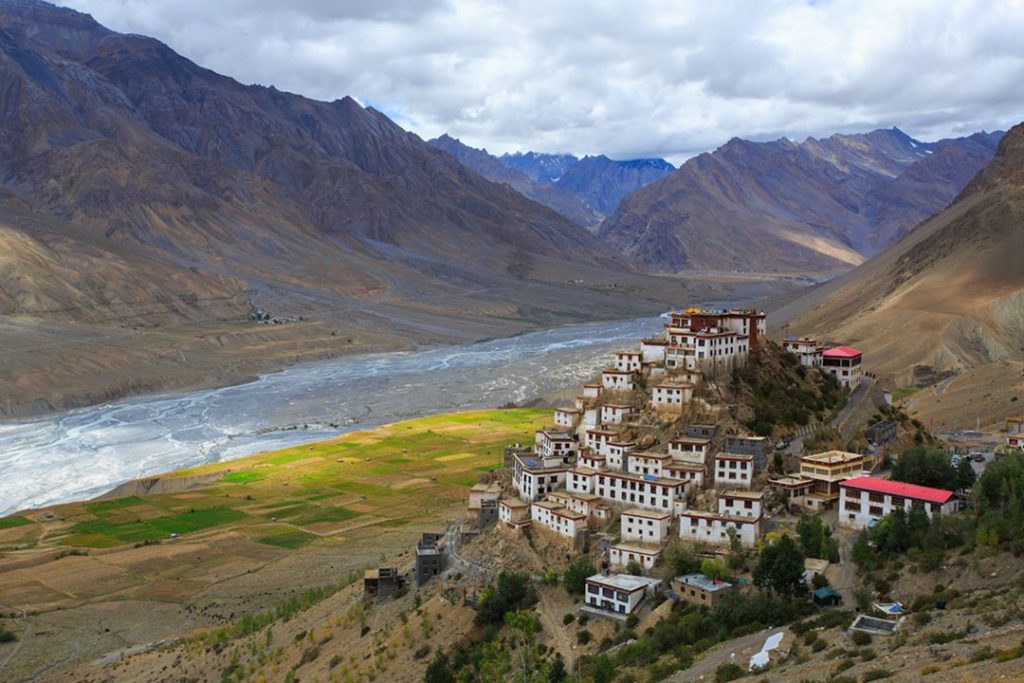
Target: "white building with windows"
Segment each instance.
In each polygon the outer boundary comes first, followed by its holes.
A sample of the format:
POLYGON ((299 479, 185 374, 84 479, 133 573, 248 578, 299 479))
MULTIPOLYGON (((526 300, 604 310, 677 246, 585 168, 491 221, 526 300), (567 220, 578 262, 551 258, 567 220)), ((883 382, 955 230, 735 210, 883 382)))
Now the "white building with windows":
POLYGON ((719 494, 719 512, 725 517, 742 517, 758 519, 762 517, 764 495, 762 491, 728 490, 719 494))
POLYGON ((554 410, 554 425, 567 430, 574 431, 580 424, 582 420, 582 410, 574 408, 562 408, 554 410))
POLYGON ((663 365, 665 361, 665 350, 668 344, 667 340, 650 339, 646 339, 641 341, 642 360, 644 364, 652 364, 663 365))
POLYGON ((547 493, 564 488, 569 467, 563 464, 559 457, 545 459, 532 455, 522 455, 518 454, 513 457, 513 487, 522 499, 529 501, 541 500, 547 493))
POLYGON ((558 535, 570 539, 574 539, 587 528, 587 515, 567 509, 557 502, 553 501, 538 501, 531 504, 531 517, 535 525, 540 525, 552 531, 558 535))
POLYGON ((715 487, 720 488, 751 488, 752 484, 754 467, 753 456, 744 454, 718 453, 715 457, 715 487))
POLYGON ((535 435, 535 450, 539 458, 546 460, 553 458, 558 458, 562 464, 569 464, 576 458, 578 441, 572 433, 565 431, 546 430, 538 430, 535 435))
POLYGON ((569 472, 566 481, 566 490, 572 493, 593 493, 608 501, 631 507, 636 507, 674 513, 685 507, 686 483, 680 480, 664 477, 655 477, 651 475, 636 475, 622 472, 602 471, 577 467, 569 472))
POLYGON ((625 392, 634 390, 634 373, 612 369, 602 371, 602 387, 604 391, 610 391, 625 392))
POLYGON ((669 381, 653 384, 651 403, 652 407, 659 411, 680 412, 692 401, 694 386, 688 383, 669 381))
POLYGON ((635 442, 615 439, 607 442, 603 450, 606 457, 607 466, 611 469, 619 471, 624 470, 629 455, 635 446, 635 442))
POLYGON ((635 452, 628 455, 626 471, 633 474, 640 475, 648 475, 663 476, 664 467, 671 462, 671 455, 666 454, 647 452, 635 452))
POLYGON ((731 331, 714 328, 703 330, 668 327, 667 334, 669 345, 666 350, 666 366, 671 369, 699 370, 705 375, 714 377, 745 366, 749 355, 749 341, 747 337, 731 331))
POLYGON ((699 437, 680 436, 670 440, 667 449, 669 454, 676 458, 696 459, 698 458, 702 463, 710 449, 712 439, 699 437))
POLYGON ((703 489, 706 477, 706 467, 702 464, 686 460, 677 460, 673 459, 664 466, 663 471, 664 476, 681 480, 690 484, 696 489, 703 489))
POLYGON ((589 607, 623 615, 628 615, 634 612, 648 594, 653 594, 661 584, 661 580, 639 576, 620 574, 608 575, 598 574, 588 578, 586 582, 585 603, 589 607))
POLYGON ((624 372, 636 373, 640 371, 643 363, 643 355, 642 351, 619 351, 615 353, 615 369, 624 372))
POLYGON ((669 538, 672 516, 670 512, 664 511, 656 511, 641 509, 630 509, 622 513, 620 517, 620 533, 622 541, 633 541, 651 544, 661 544, 669 538))
POLYGON ((825 350, 822 355, 822 369, 836 377, 842 386, 852 390, 857 388, 863 380, 862 367, 863 352, 850 347, 841 346, 825 350))
POLYGON ((822 365, 822 359, 823 349, 818 343, 816 339, 805 337, 799 338, 791 337, 783 340, 782 345, 784 350, 796 356, 802 366, 807 367, 820 368, 822 365))
POLYGON ((584 385, 582 395, 583 398, 590 399, 597 399, 601 396, 603 387, 602 383, 589 383, 584 385))
POLYGON ((609 565, 614 568, 623 569, 632 561, 637 562, 644 571, 651 571, 663 553, 662 547, 635 543, 623 542, 610 546, 609 551, 609 565))
POLYGON ((623 425, 634 411, 633 406, 629 404, 611 403, 601 406, 601 421, 602 425, 623 425))
POLYGON ((863 528, 897 509, 901 509, 909 513, 913 505, 921 505, 929 516, 937 514, 952 514, 957 510, 957 504, 953 491, 928 487, 865 476, 846 480, 839 483, 840 492, 838 521, 840 525, 856 528, 863 528))
POLYGON ((730 543, 729 530, 733 530, 741 545, 748 548, 755 547, 760 534, 760 519, 726 516, 718 513, 690 510, 682 513, 679 519, 680 527, 680 539, 692 542, 701 542, 717 545, 726 545, 730 543))

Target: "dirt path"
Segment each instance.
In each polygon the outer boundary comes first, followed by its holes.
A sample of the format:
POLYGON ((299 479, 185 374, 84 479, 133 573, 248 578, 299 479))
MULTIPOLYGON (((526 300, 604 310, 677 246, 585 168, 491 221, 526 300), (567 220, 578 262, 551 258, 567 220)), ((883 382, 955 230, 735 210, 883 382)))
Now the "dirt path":
POLYGON ((740 652, 752 648, 751 655, 761 647, 769 635, 780 629, 766 629, 753 634, 721 643, 710 650, 692 666, 665 679, 666 683, 680 683, 699 680, 704 677, 713 678, 715 669, 723 664, 730 662, 735 653, 735 663, 745 670, 748 663, 748 657, 741 656, 740 652))

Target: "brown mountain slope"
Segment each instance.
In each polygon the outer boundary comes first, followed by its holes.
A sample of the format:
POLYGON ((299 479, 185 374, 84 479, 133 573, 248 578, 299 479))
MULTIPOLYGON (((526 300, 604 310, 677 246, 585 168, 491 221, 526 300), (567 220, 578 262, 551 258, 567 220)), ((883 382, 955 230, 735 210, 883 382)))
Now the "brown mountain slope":
POLYGON ((895 128, 858 135, 837 135, 821 140, 811 138, 800 144, 785 139, 761 144, 735 138, 714 152, 691 159, 671 175, 628 196, 602 225, 598 234, 625 253, 658 270, 785 270, 824 271, 850 268, 892 242, 913 225, 945 207, 966 181, 990 159, 1000 134, 984 134, 932 144, 918 142, 895 128))
POLYGON ((800 297, 776 313, 779 320, 789 320, 782 332, 794 334, 813 334, 855 345, 865 351, 869 368, 911 383, 915 366, 926 366, 943 371, 977 368, 996 361, 1024 361, 1024 265, 1018 257, 1024 247, 1024 123, 1006 133, 992 162, 974 178, 949 208, 921 224, 894 246, 847 274, 800 297))

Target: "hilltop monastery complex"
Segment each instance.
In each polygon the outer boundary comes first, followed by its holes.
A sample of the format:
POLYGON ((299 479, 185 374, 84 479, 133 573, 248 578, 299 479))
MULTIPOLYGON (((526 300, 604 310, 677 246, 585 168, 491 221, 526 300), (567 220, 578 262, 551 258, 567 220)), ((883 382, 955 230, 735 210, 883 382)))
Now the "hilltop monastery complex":
MULTIPOLYGON (((872 456, 836 451, 806 455, 801 458, 798 472, 769 477, 767 470, 773 446, 766 437, 743 434, 719 436, 717 424, 680 424, 679 435, 658 446, 640 448, 636 439, 625 436, 643 430, 642 415, 653 411, 665 417, 714 413, 714 406, 697 396, 703 383, 724 379, 746 364, 752 351, 766 343, 766 314, 753 310, 712 311, 692 309, 671 314, 659 338, 641 340, 638 349, 615 352, 613 365, 602 371, 599 380, 585 385, 572 408, 554 409, 552 426, 537 431, 533 447, 509 446, 504 461, 511 474, 510 491, 495 485, 477 484, 470 497, 470 520, 479 526, 494 523, 507 533, 542 532, 580 549, 588 533, 603 531, 603 549, 608 567, 620 571, 632 563, 645 573, 653 568, 671 537, 712 547, 737 543, 753 549, 765 531, 765 489, 778 491, 790 508, 813 513, 829 508, 839 509, 839 523, 862 528, 898 506, 924 501, 928 510, 948 511, 951 492, 898 485, 870 476, 876 465, 872 456), (709 509, 696 509, 699 500, 709 509)), ((853 390, 861 383, 861 352, 847 347, 824 349, 814 339, 786 339, 782 348, 797 356, 801 365, 834 375, 841 385, 853 390)), ((649 585, 638 577, 592 576, 595 589, 627 597, 649 585), (629 587, 608 588, 615 580, 629 587)), ((613 612, 632 611, 633 603, 629 599, 600 602, 613 612)))

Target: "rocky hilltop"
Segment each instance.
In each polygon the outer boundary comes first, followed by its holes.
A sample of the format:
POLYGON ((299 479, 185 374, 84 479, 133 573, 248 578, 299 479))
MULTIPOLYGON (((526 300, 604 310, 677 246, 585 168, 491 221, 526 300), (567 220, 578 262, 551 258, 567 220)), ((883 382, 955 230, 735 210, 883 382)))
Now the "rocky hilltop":
POLYGON ((964 138, 925 144, 895 129, 794 142, 786 139, 763 143, 734 139, 713 152, 690 159, 677 172, 628 196, 602 225, 599 235, 612 245, 655 269, 670 272, 686 270, 785 270, 822 271, 847 269, 884 248, 920 221, 943 209, 973 175, 991 159, 1001 133, 980 133, 964 138))

